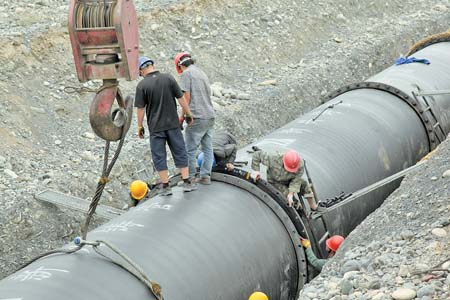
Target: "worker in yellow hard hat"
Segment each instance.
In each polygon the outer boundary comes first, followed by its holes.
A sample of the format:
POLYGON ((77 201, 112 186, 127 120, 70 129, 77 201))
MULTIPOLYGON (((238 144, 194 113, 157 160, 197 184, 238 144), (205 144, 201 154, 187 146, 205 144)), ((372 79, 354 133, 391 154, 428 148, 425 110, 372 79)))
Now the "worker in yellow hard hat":
POLYGON ((249 300, 269 300, 268 296, 265 293, 257 291, 257 292, 252 293, 248 299, 249 300))
POLYGON ((136 180, 131 183, 129 188, 130 190, 130 197, 132 201, 131 205, 135 207, 138 203, 140 201, 147 196, 149 189, 147 183, 141 180, 136 180))

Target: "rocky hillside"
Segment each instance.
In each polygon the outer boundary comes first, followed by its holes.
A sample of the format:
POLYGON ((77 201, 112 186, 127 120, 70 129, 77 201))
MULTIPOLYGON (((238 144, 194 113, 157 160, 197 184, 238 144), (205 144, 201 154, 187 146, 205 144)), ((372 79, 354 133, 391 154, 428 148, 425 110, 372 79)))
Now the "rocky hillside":
POLYGON ((326 264, 323 272, 304 288, 301 299, 330 299, 334 300, 353 299, 372 299, 377 300, 400 299, 406 300, 411 299, 429 300, 434 299, 450 299, 450 141, 448 138, 430 158, 427 162, 419 167, 405 178, 400 187, 385 201, 383 205, 362 222, 347 238, 333 259, 326 264), (440 269, 440 271, 431 271, 431 269, 440 269))
MULTIPOLYGON (((397 0, 364 2, 351 0, 337 1, 240 0, 218 1, 197 0, 187 1, 135 0, 139 18, 141 53, 156 59, 158 68, 175 74, 172 59, 179 50, 191 51, 214 84, 214 102, 218 115, 217 126, 231 131, 244 143, 251 141, 291 120, 319 104, 323 95, 345 84, 364 79, 388 66, 417 39, 447 29, 450 16, 449 3, 436 0, 397 0)), ((94 94, 84 92, 76 78, 66 24, 68 0, 49 0, 31 1, 19 0, 3 3, 0 9, 0 101, 3 108, 0 112, 0 279, 15 270, 21 263, 43 251, 60 246, 76 234, 83 216, 78 213, 39 203, 33 197, 36 192, 49 188, 84 198, 92 196, 100 172, 104 143, 92 134, 88 120, 88 105, 94 94)), ((122 208, 127 198, 127 187, 137 171, 145 167, 151 170, 148 142, 136 139, 134 121, 118 164, 102 198, 102 203, 122 208)), ((125 94, 133 93, 136 82, 121 81, 125 94)), ((92 89, 98 86, 99 82, 92 82, 82 87, 92 89)))

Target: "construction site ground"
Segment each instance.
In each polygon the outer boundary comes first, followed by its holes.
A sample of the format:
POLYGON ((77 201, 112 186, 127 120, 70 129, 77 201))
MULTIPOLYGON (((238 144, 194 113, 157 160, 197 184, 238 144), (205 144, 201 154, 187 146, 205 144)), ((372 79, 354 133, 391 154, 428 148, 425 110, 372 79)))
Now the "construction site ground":
MULTIPOLYGON (((177 77, 172 59, 179 50, 192 52, 198 64, 211 77, 218 128, 227 129, 237 136, 242 147, 319 105, 326 94, 344 85, 363 80, 389 66, 416 41, 426 36, 447 30, 450 23, 450 4, 446 1, 431 0, 343 1, 236 0, 222 1, 193 0, 187 1, 135 0, 139 20, 140 52, 156 60, 156 67, 177 77)), ((0 279, 10 274, 24 262, 42 252, 65 244, 78 234, 83 214, 36 201, 33 195, 45 189, 52 189, 85 199, 92 196, 101 171, 104 144, 90 129, 88 117, 89 104, 100 82, 91 82, 81 86, 76 77, 67 26, 68 0, 46 0, 32 1, 19 0, 3 3, 0 9, 0 135, 0 279)), ((418 299, 449 299, 450 276, 445 271, 432 278, 412 273, 431 267, 450 257, 448 224, 450 204, 448 193, 450 177, 443 176, 450 167, 450 145, 446 141, 429 161, 405 179, 400 189, 350 235, 337 255, 302 293, 301 299, 392 299, 391 293, 402 286, 414 290, 418 299)), ((128 185, 142 168, 152 170, 148 141, 136 137, 136 120, 132 126, 116 168, 101 200, 102 204, 120 208, 128 202, 128 185)), ((132 94, 137 83, 121 80, 123 94, 132 94)), ((102 223, 102 219, 96 219, 94 226, 102 223)))

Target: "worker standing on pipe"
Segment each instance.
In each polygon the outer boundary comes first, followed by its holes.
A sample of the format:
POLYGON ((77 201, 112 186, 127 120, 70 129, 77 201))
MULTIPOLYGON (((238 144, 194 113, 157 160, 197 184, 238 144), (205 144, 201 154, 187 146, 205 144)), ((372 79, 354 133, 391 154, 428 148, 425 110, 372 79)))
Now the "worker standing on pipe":
POLYGON ((160 177, 162 184, 162 190, 160 194, 166 196, 172 194, 171 188, 169 184, 169 174, 167 164, 167 159, 166 144, 168 144, 171 151, 176 167, 180 169, 183 181, 182 187, 184 192, 188 192, 196 189, 189 178, 188 158, 184 141, 179 124, 176 102, 176 98, 186 115, 190 120, 190 127, 194 122, 192 114, 180 88, 175 79, 169 74, 161 73, 154 68, 154 61, 146 57, 139 57, 139 64, 140 75, 145 78, 136 86, 135 108, 137 107, 138 137, 143 139, 145 134, 143 123, 145 112, 147 116, 147 123, 150 133, 150 144, 153 163, 160 177))
MULTIPOLYGON (((228 171, 232 171, 234 168, 234 163, 236 158, 237 150, 237 143, 236 139, 233 135, 228 132, 224 131, 219 131, 214 134, 213 141, 213 145, 214 161, 213 166, 214 168, 225 169, 228 171)), ((199 167, 201 167, 203 163, 204 155, 202 151, 198 157, 197 162, 199 167)))
MULTIPOLYGON (((315 255, 311 247, 310 241, 307 239, 302 239, 301 242, 302 245, 305 249, 306 254, 308 262, 309 263, 316 269, 319 271, 321 271, 323 267, 327 260, 328 259, 318 259, 315 255)), ((326 249, 329 254, 328 257, 329 258, 333 257, 338 249, 341 245, 345 238, 339 235, 335 235, 333 236, 332 236, 326 240, 326 249)))
MULTIPOLYGON (((196 120, 193 125, 186 128, 185 133, 186 147, 189 159, 189 176, 195 179, 197 161, 196 156, 198 147, 201 145, 204 156, 204 162, 200 170, 200 177, 194 181, 205 184, 210 184, 211 180, 211 173, 213 161, 213 153, 212 142, 215 119, 215 113, 211 99, 211 92, 209 80, 206 74, 194 64, 194 61, 189 53, 183 52, 176 55, 175 60, 176 71, 181 75, 180 82, 180 86, 184 94, 184 96, 196 120)), ((179 122, 183 123, 183 116, 186 112, 183 107, 179 122)))
POLYGON ((312 191, 309 185, 302 177, 304 173, 304 163, 298 153, 294 150, 287 150, 284 154, 280 153, 271 154, 261 150, 253 152, 251 168, 255 171, 251 172, 251 177, 256 181, 260 176, 260 163, 264 164, 267 168, 267 181, 282 193, 286 197, 288 205, 292 207, 294 200, 294 195, 299 194, 307 199, 311 209, 313 212, 318 210, 318 206, 314 200, 312 191))

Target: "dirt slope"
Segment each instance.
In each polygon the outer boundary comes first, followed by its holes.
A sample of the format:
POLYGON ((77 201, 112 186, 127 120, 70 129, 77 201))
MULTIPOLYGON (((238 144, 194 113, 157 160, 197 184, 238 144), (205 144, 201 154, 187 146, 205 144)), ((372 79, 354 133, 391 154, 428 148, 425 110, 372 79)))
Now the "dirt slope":
MULTIPOLYGON (((249 142, 295 118, 320 103, 322 95, 345 84, 364 79, 388 66, 418 38, 447 29, 450 15, 448 3, 436 0, 416 1, 375 1, 368 3, 357 1, 290 1, 286 0, 236 1, 136 1, 140 26, 140 40, 142 53, 155 59, 160 70, 174 73, 172 59, 177 52, 183 50, 191 51, 214 84, 215 95, 214 100, 218 115, 218 127, 228 129, 238 136, 242 143, 249 142)), ((44 0, 33 2, 19 0, 5 2, 0 9, 0 102, 3 108, 0 112, 0 278, 7 275, 23 262, 41 252, 59 246, 72 238, 78 230, 82 215, 37 202, 32 196, 39 190, 52 188, 84 198, 91 196, 100 173, 103 142, 92 135, 87 116, 89 102, 93 94, 67 93, 64 88, 80 86, 76 80, 66 24, 68 1, 44 0)), ((145 166, 151 169, 148 142, 136 139, 134 122, 118 165, 102 199, 102 203, 122 208, 127 197, 127 186, 137 170, 145 166)), ((137 82, 122 83, 122 89, 127 93, 132 93, 137 82)), ((85 86, 94 89, 99 84, 95 82, 85 86)))

